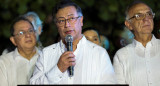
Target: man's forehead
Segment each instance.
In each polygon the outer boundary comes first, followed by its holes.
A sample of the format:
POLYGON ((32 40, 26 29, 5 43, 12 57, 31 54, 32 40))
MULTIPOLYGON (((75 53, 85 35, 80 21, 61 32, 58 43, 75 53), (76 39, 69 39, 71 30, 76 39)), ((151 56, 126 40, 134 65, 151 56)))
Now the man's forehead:
POLYGON ((27 21, 23 20, 21 20, 17 21, 14 25, 14 26, 18 25, 21 26, 19 25, 23 26, 24 23, 25 24, 31 24, 27 21), (22 22, 23 24, 21 24, 22 22))
POLYGON ((134 5, 130 10, 129 13, 145 13, 151 11, 151 9, 145 4, 142 3, 134 5))
POLYGON ((24 20, 21 20, 19 21, 14 24, 14 28, 17 29, 18 28, 19 29, 23 29, 23 27, 27 27, 32 28, 32 26, 29 22, 24 20))

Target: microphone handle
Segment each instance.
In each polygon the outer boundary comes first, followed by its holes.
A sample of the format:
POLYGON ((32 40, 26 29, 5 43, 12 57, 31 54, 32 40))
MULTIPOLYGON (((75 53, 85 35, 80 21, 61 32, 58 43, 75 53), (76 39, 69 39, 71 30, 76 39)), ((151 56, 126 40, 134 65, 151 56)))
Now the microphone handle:
POLYGON ((67 42, 67 51, 73 51, 72 42, 67 42))
POLYGON ((72 77, 74 74, 74 67, 73 66, 69 66, 68 70, 69 72, 69 77, 72 77))
MULTIPOLYGON (((69 74, 69 77, 72 77, 74 74, 74 67, 73 66, 69 66, 68 70, 69 74)), ((67 42, 67 51, 73 51, 72 42, 67 42)))

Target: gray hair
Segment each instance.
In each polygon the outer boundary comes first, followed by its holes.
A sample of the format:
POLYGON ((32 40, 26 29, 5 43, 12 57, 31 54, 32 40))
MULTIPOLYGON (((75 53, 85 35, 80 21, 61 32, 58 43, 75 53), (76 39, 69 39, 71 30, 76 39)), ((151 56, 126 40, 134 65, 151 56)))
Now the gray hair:
POLYGON ((129 5, 128 6, 125 12, 126 18, 124 19, 128 20, 129 18, 128 12, 129 14, 129 12, 132 8, 133 7, 138 4, 144 4, 148 6, 150 8, 151 12, 153 12, 151 8, 145 3, 141 1, 135 1, 133 2, 129 5))
POLYGON ((39 26, 42 28, 42 23, 43 23, 40 19, 38 15, 34 12, 29 12, 23 15, 27 18, 28 17, 29 17, 33 18, 33 22, 32 23, 34 22, 35 26, 34 24, 34 30, 37 30, 39 26))

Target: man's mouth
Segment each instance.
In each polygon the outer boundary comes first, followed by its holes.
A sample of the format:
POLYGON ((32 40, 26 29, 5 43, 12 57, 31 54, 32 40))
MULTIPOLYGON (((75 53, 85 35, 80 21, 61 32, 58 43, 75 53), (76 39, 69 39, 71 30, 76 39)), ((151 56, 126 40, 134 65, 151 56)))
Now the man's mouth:
POLYGON ((148 25, 143 25, 143 27, 150 27, 149 23, 148 25))
POLYGON ((71 34, 73 31, 74 30, 70 30, 65 32, 67 34, 71 34))
POLYGON ((26 40, 28 41, 24 41, 27 43, 32 43, 32 40, 26 40))

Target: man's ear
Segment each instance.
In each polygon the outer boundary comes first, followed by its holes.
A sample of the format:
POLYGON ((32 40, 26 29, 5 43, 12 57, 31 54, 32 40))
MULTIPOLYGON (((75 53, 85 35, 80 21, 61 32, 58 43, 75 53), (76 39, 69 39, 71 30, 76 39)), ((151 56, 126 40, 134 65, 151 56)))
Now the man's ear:
POLYGON ((13 36, 12 37, 11 35, 10 40, 12 43, 12 45, 13 43, 16 47, 17 45, 13 36))
POLYGON ((125 25, 129 30, 133 30, 133 29, 129 21, 127 20, 125 20, 125 25))
POLYGON ((83 26, 83 16, 82 15, 80 20, 81 22, 81 26, 83 26))

